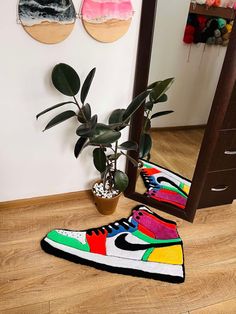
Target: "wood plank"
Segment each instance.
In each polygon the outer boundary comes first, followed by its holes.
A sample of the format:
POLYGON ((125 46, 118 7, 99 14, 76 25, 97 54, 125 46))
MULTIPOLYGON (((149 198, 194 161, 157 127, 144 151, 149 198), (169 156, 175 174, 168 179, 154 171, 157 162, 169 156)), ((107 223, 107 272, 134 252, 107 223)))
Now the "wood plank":
POLYGON ((41 266, 51 264, 57 265, 59 268, 63 262, 60 258, 56 260, 52 255, 47 255, 41 250, 40 243, 40 239, 36 239, 38 240, 34 240, 26 241, 21 243, 9 244, 0 244, 0 273, 5 272, 17 270, 29 269, 30 268, 37 267, 37 264, 41 266))
POLYGON ((236 312, 236 300, 235 298, 224 302, 216 303, 218 304, 211 305, 207 307, 194 310, 189 313, 192 314, 231 314, 235 314, 236 312))
POLYGON ((21 307, 18 307, 2 311, 0 311, 0 314, 48 314, 50 313, 49 302, 43 302, 45 303, 41 303, 29 305, 21 307))

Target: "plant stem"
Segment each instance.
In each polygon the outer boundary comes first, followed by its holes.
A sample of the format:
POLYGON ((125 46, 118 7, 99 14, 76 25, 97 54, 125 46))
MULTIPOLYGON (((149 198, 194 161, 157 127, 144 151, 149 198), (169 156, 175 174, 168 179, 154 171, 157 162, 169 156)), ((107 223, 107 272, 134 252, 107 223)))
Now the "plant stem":
POLYGON ((83 117, 86 122, 88 122, 88 120, 85 115, 77 100, 74 95, 73 97, 76 104, 79 109, 79 110, 82 114, 83 117))
POLYGON ((118 145, 118 141, 116 141, 115 146, 115 153, 114 168, 115 173, 117 169, 117 159, 118 145))

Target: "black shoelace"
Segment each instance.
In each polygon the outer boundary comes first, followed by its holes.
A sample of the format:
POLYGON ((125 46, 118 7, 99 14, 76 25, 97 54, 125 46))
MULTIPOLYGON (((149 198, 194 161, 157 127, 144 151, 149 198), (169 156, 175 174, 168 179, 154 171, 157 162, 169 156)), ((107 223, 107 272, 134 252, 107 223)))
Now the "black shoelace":
POLYGON ((107 230, 108 234, 112 233, 113 230, 118 230, 120 226, 124 227, 125 230, 129 230, 130 227, 134 228, 136 226, 127 219, 124 218, 108 225, 106 225, 96 228, 92 228, 88 230, 87 229, 87 234, 91 236, 94 231, 96 235, 99 235, 100 233, 105 234, 105 230, 106 232, 107 230))

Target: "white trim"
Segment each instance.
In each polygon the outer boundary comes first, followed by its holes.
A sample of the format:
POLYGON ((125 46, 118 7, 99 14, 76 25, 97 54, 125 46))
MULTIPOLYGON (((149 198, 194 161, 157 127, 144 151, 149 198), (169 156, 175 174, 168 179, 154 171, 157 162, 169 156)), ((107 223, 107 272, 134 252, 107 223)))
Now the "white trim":
POLYGON ((59 243, 53 241, 45 237, 44 241, 45 241, 55 248, 68 253, 82 258, 86 260, 92 261, 101 264, 116 267, 127 269, 131 269, 144 271, 149 273, 158 274, 168 275, 173 276, 184 277, 183 270, 183 265, 176 265, 159 263, 144 261, 140 261, 123 258, 111 256, 102 255, 88 252, 79 250, 59 243))

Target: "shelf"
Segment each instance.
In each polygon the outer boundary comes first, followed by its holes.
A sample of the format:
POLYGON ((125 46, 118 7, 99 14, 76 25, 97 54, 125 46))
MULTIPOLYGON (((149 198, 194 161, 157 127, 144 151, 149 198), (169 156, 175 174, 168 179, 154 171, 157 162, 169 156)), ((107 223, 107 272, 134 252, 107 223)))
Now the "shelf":
POLYGON ((191 13, 209 16, 220 17, 226 19, 231 19, 231 20, 235 18, 235 12, 234 10, 230 8, 218 7, 207 7, 206 5, 202 5, 196 4, 191 3, 189 13, 191 13))

